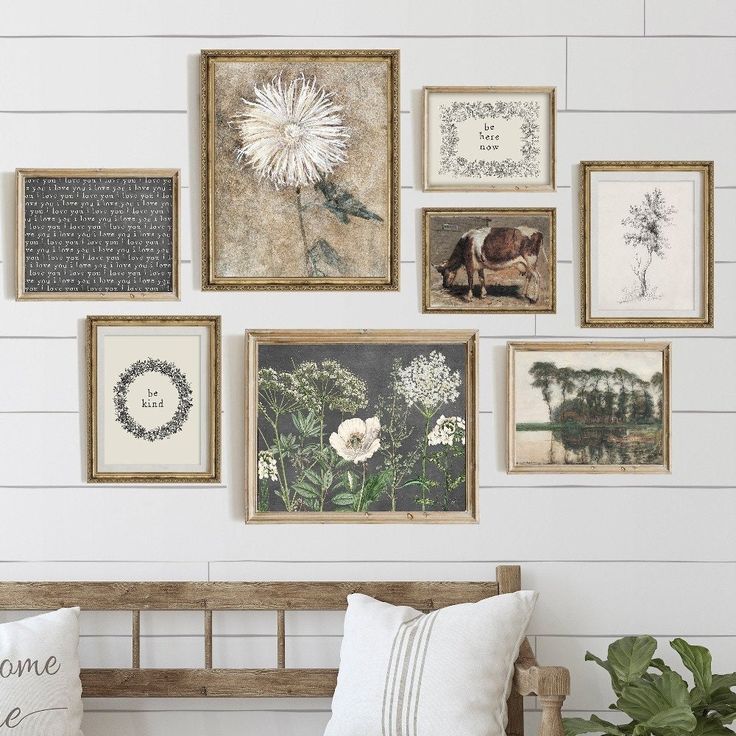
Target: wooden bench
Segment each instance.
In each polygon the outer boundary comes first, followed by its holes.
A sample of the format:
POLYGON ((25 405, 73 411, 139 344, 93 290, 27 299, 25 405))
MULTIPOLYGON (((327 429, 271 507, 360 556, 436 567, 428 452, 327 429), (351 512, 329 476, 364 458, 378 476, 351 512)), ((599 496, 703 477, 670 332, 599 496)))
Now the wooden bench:
MULTIPOLYGON (((42 611, 74 606, 90 611, 130 611, 132 615, 132 646, 131 667, 121 669, 82 669, 83 697, 164 697, 168 698, 259 697, 332 697, 335 688, 337 671, 332 669, 285 668, 286 633, 285 611, 344 611, 349 593, 362 593, 384 601, 428 611, 459 603, 471 602, 520 589, 520 566, 498 566, 496 570, 497 581, 487 582, 73 582, 0 582, 0 610, 42 611), (213 669, 212 646, 212 611, 275 611, 277 618, 277 667, 270 669, 213 669), (203 610, 204 667, 196 669, 147 669, 140 666, 140 611, 186 611, 203 610)), ((537 695, 542 709, 540 736, 563 736, 561 706, 569 690, 569 672, 563 667, 538 667, 529 643, 525 641, 516 664, 513 690, 508 702, 508 736, 524 736, 522 696, 537 695)))

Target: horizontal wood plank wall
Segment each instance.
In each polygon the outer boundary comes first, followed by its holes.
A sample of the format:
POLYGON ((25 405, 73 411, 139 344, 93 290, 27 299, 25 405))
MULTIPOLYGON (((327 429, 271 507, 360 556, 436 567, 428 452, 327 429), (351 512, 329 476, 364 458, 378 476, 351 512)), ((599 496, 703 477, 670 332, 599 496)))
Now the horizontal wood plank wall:
MULTIPOLYGON (((542 592, 530 637, 541 662, 567 665, 574 676, 568 712, 604 711, 611 700, 603 677, 582 659, 586 648, 602 655, 612 638, 637 631, 656 635, 669 662, 667 640, 682 634, 713 649, 715 669, 733 669, 736 658, 736 554, 732 527, 736 512, 736 385, 731 378, 736 355, 736 132, 736 17, 731 0, 625 0, 596 3, 594 13, 588 0, 427 0, 421 5, 377 0, 367 8, 338 0, 324 0, 318 18, 309 2, 262 3, 245 13, 240 1, 168 0, 102 5, 91 0, 29 0, 0 4, 0 141, 0 497, 0 580, 488 580, 499 562, 521 562, 525 584, 542 592), (386 47, 402 51, 402 290, 395 294, 202 294, 199 288, 198 50, 211 48, 386 47), (182 170, 182 303, 137 306, 142 313, 222 313, 225 370, 223 389, 224 473, 220 487, 90 488, 83 485, 83 319, 89 311, 83 304, 17 304, 13 299, 14 168, 35 166, 171 166, 182 170), (247 328, 477 328, 480 340, 480 524, 472 527, 245 527, 243 520, 242 332, 247 328), (577 161, 616 159, 713 159, 716 164, 716 328, 708 331, 581 331, 577 326, 577 161), (506 339, 571 338, 671 339, 673 343, 673 473, 668 476, 507 476, 503 470, 506 339), (461 206, 555 206, 558 211, 558 314, 536 317, 419 315, 420 207, 461 206), (558 87, 558 192, 541 194, 425 193, 420 190, 420 98, 424 84, 549 84, 558 87)), ((273 734, 319 736, 328 718, 329 701, 162 701, 88 700, 84 726, 86 736, 273 734)), ((277 613, 214 613, 212 657, 214 667, 276 667, 277 613)), ((203 612, 157 613, 143 610, 140 621, 142 667, 204 667, 203 612)), ((288 612, 284 618, 286 667, 335 667, 338 661, 343 613, 288 612)), ((130 614, 88 612, 82 618, 81 658, 86 667, 129 666, 131 651, 130 614)), ((527 726, 538 725, 537 703, 527 698, 527 726)), ((130 307, 110 303, 104 311, 123 313, 130 307)))

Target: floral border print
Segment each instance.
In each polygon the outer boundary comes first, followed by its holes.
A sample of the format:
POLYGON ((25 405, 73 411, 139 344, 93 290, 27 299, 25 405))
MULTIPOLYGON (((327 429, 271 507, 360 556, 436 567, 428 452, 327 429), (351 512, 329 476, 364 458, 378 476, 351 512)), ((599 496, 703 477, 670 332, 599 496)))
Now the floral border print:
POLYGON ((464 331, 362 331, 254 331, 247 334, 247 410, 246 433, 247 520, 277 522, 451 522, 476 520, 476 333, 464 331))
POLYGON ((424 190, 555 190, 555 89, 543 87, 425 87, 424 146, 424 190))

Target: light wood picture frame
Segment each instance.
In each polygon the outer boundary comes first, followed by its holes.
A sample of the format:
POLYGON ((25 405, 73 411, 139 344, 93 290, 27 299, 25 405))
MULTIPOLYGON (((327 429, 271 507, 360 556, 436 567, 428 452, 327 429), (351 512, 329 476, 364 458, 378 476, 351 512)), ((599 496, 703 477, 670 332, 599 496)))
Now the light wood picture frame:
POLYGON ((33 300, 177 301, 180 297, 180 170, 165 168, 79 168, 26 168, 16 170, 16 297, 18 301, 33 300))
POLYGON ((581 327, 617 328, 712 328, 714 324, 714 165, 712 161, 583 161, 581 165, 581 327))
POLYGON ((336 330, 247 331, 246 336, 246 518, 247 522, 444 523, 477 521, 477 332, 465 330, 336 330))
POLYGON ((423 91, 423 187, 425 191, 554 191, 556 187, 556 88, 546 86, 426 86, 423 91))
POLYGON ((221 423, 220 374, 221 370, 221 337, 220 316, 89 316, 87 320, 87 480, 91 483, 216 483, 220 481, 221 423))
POLYGON ((399 51, 380 49, 258 50, 205 50, 201 51, 202 290, 398 290, 399 283, 400 156, 399 51), (293 97, 301 100, 295 113, 289 100, 293 97))
POLYGON ((622 342, 600 341, 596 342, 509 342, 507 346, 507 471, 513 473, 669 473, 671 469, 671 398, 670 342, 622 342))
POLYGON ((447 313, 548 314, 556 312, 556 210, 552 208, 459 208, 424 208, 422 212, 423 234, 423 271, 422 312, 427 313, 447 313), (479 291, 473 287, 479 281, 479 291))

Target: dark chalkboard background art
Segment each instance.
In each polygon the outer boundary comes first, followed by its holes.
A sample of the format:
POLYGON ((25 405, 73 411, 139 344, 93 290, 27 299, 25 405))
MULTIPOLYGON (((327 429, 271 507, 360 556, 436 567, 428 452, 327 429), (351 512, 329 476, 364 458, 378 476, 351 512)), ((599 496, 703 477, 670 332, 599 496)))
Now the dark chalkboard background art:
POLYGON ((17 171, 18 219, 18 256, 17 299, 179 299, 178 214, 179 192, 179 170, 140 169, 136 170, 110 169, 26 169, 17 171))

